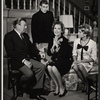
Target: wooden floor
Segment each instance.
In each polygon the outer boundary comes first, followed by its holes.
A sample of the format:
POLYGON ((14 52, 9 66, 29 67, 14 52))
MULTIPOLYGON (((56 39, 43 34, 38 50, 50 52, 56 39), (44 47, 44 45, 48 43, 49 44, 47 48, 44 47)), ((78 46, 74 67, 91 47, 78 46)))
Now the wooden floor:
MULTIPOLYGON (((41 95, 44 97, 48 100, 87 100, 87 95, 86 94, 81 92, 82 91, 68 91, 66 95, 63 97, 54 96, 53 93, 54 92, 51 92, 47 95, 41 95)), ((12 94, 12 89, 10 90, 7 89, 7 85, 6 83, 8 82, 4 83, 4 86, 5 86, 3 90, 3 100, 11 100, 12 94)), ((24 94, 23 97, 18 97, 17 100, 31 100, 33 99, 29 99, 28 95, 24 94)), ((94 94, 93 92, 91 95, 91 98, 94 94)), ((5 80, 7 80, 6 78, 5 80)))
MULTIPOLYGON (((45 96, 44 94, 43 97, 44 97, 48 100, 87 100, 87 96, 84 94, 78 91, 79 92, 73 91, 69 91, 65 96, 60 98, 61 97, 54 96, 52 92, 48 95, 45 96)), ((10 89, 9 91, 5 89, 4 92, 4 99, 2 100, 11 100, 12 93, 10 89)), ((29 99, 29 97, 25 94, 24 93, 23 97, 18 97, 17 100, 31 100, 33 99, 29 99)))
MULTIPOLYGON (((68 91, 68 93, 63 97, 54 96, 53 93, 54 92, 51 92, 47 95, 42 95, 48 100, 87 100, 87 95, 86 94, 81 92, 82 91, 68 91)), ((7 71, 3 70, 5 71, 3 77, 4 82, 3 87, 3 100, 11 100, 12 94, 12 89, 10 90, 7 89, 8 81, 7 71)), ((23 97, 18 97, 17 100, 31 100, 33 99, 29 99, 29 97, 25 94, 24 93, 23 97)), ((94 93, 93 94, 92 92, 91 97, 93 97, 94 93)))

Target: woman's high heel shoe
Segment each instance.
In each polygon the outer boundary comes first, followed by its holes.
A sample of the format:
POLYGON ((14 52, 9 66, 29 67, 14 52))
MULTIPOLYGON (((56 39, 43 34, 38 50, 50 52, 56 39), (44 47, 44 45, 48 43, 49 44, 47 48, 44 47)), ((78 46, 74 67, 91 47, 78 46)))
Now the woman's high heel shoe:
POLYGON ((65 89, 63 94, 59 94, 59 97, 61 97, 65 96, 68 91, 65 89))
POLYGON ((59 91, 58 93, 54 93, 54 97, 55 96, 59 94, 59 91))

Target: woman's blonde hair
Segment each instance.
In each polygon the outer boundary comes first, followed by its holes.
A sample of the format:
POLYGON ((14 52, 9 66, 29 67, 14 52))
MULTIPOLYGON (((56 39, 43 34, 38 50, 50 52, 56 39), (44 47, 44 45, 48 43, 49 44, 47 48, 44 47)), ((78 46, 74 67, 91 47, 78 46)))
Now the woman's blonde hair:
POLYGON ((87 35, 87 37, 91 36, 92 34, 92 27, 90 25, 86 24, 83 24, 81 25, 77 28, 81 29, 82 32, 87 35))

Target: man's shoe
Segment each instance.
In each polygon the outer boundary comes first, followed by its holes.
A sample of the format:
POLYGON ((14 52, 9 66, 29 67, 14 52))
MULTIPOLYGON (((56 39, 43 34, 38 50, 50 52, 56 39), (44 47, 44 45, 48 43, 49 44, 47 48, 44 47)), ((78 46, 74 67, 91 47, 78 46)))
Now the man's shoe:
POLYGON ((37 95, 36 99, 39 100, 45 100, 47 99, 39 95, 37 95))
POLYGON ((36 95, 30 95, 29 98, 32 99, 41 100, 45 100, 47 99, 39 95, 35 96, 36 95))
MULTIPOLYGON (((37 96, 30 94, 29 97, 31 99, 35 99, 37 96)), ((37 100, 38 100, 38 99, 37 98, 37 100)))
POLYGON ((18 91, 18 95, 19 97, 23 97, 23 91, 18 91))

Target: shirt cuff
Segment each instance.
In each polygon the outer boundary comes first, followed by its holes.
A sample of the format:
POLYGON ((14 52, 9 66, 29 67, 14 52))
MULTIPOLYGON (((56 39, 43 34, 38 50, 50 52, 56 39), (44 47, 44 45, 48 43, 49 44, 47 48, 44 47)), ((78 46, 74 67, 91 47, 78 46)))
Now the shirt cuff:
POLYGON ((22 63, 24 63, 26 59, 24 59, 23 58, 22 63))

